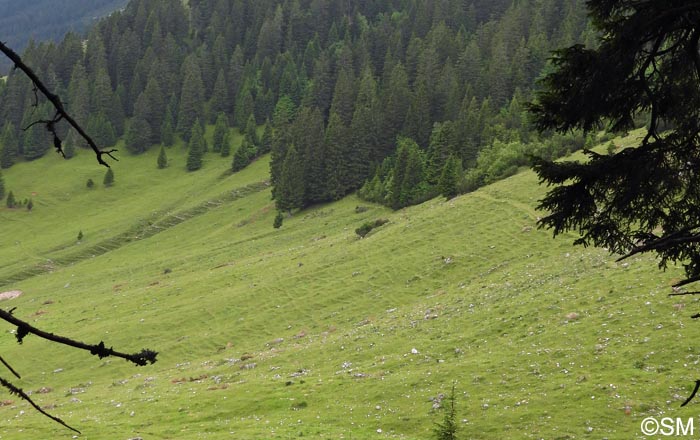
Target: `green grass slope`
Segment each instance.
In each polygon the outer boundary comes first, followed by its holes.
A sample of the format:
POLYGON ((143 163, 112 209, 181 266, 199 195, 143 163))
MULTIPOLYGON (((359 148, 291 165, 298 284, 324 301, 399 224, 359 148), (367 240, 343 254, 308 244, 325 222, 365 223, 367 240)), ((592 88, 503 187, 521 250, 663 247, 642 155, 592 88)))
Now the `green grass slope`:
MULTIPOLYGON (((550 232, 536 230, 536 201, 544 192, 530 171, 450 201, 437 199, 395 213, 351 197, 288 217, 279 231, 272 228, 275 209, 266 185, 268 158, 261 158, 241 173, 227 174, 228 161, 209 154, 202 170, 186 174, 182 147, 168 149, 172 167, 157 171, 155 150, 137 158, 124 156, 115 164, 116 186, 104 189, 100 184, 103 171, 86 152, 67 162, 52 156, 7 170, 5 185, 21 198, 34 194, 34 211, 0 209, 0 290, 20 289, 24 295, 0 304, 39 327, 92 343, 101 340, 126 352, 149 347, 161 352, 157 364, 138 368, 118 359, 101 360, 30 337, 19 347, 8 325, 0 342, 0 352, 24 377, 14 382, 54 414, 82 430, 84 439, 146 439, 433 438, 434 423, 443 419, 431 400, 455 385, 460 438, 641 439, 640 421, 648 416, 696 417, 697 404, 678 408, 696 380, 699 355, 694 338, 698 331, 687 317, 699 304, 693 297, 667 298, 672 271, 662 274, 648 257, 617 263, 602 250, 571 247, 573 236, 552 240, 550 232), (377 217, 390 221, 360 240, 353 229, 377 217), (99 184, 92 191, 84 187, 89 176, 99 184), (368 211, 356 213, 356 205, 367 205, 368 211)), ((9 394, 0 407, 1 439, 68 438, 73 435, 9 394)))

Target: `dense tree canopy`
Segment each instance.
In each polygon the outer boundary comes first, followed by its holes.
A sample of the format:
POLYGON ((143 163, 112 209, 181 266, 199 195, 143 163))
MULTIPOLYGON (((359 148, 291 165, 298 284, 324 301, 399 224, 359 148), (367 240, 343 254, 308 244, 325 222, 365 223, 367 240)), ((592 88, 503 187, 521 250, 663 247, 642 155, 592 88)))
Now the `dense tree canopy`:
POLYGON ((555 68, 543 81, 544 88, 531 108, 538 128, 563 131, 574 129, 594 130, 607 123, 616 129, 628 129, 640 120, 647 121, 646 134, 639 147, 628 147, 614 154, 603 155, 588 151, 590 161, 557 163, 541 160, 534 166, 542 181, 554 187, 541 202, 541 207, 551 213, 540 221, 557 235, 570 229, 582 233, 578 243, 607 247, 613 252, 628 256, 644 252, 655 252, 659 257, 662 268, 672 262, 682 262, 688 278, 677 285, 700 280, 700 93, 700 2, 683 0, 656 1, 622 0, 590 0, 588 4, 592 21, 602 37, 597 49, 575 45, 557 52, 553 60, 555 68))
MULTIPOLYGON (((398 208, 439 194, 438 182, 451 154, 471 179, 458 179, 458 193, 512 173, 530 152, 543 152, 550 158, 583 146, 582 136, 560 137, 539 136, 524 116, 524 106, 536 78, 544 71, 549 50, 574 42, 591 40, 593 34, 585 16, 584 0, 440 0, 380 0, 356 2, 253 0, 131 0, 126 7, 101 21, 86 35, 68 34, 60 44, 32 44, 22 56, 59 93, 79 121, 95 128, 101 143, 109 144, 123 136, 127 150, 137 155, 158 144, 173 145, 180 138, 189 143, 195 120, 207 125, 219 121, 212 152, 226 156, 240 146, 221 143, 224 123, 237 127, 245 136, 247 158, 240 153, 235 168, 246 165, 257 155, 272 151, 271 181, 276 187, 281 181, 282 166, 292 142, 302 164, 305 188, 300 207, 340 198, 374 181, 376 201, 398 208), (398 204, 389 199, 393 167, 381 163, 397 156, 399 138, 415 141, 422 159, 420 191, 398 204), (501 148, 491 148, 494 143, 517 146, 518 158, 501 148), (259 125, 271 120, 263 143, 259 125)), ((4 167, 45 154, 41 131, 25 130, 28 114, 33 111, 31 85, 13 71, 0 86, 0 128, 7 128, 4 167)))

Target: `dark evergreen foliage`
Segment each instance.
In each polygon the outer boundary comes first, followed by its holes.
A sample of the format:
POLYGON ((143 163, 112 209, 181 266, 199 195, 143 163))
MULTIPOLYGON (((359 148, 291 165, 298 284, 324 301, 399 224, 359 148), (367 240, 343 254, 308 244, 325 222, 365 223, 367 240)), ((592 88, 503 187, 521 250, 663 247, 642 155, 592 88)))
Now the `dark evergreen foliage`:
POLYGON ((166 153, 164 146, 161 146, 161 147, 157 160, 157 165, 158 169, 163 169, 167 167, 168 165, 168 161, 166 153))
POLYGON ((188 145, 188 153, 186 167, 187 171, 194 171, 200 169, 203 163, 203 158, 206 148, 203 130, 198 119, 196 119, 193 124, 191 131, 191 136, 188 145))
MULTIPOLYGON (((483 151, 498 151, 503 157, 480 160, 482 164, 515 160, 513 155, 501 148, 491 148, 497 141, 504 145, 527 144, 518 150, 517 162, 498 167, 508 171, 521 162, 521 154, 539 153, 552 158, 570 150, 566 139, 536 134, 524 118, 523 102, 529 98, 534 79, 543 73, 548 51, 565 42, 590 41, 582 0, 549 0, 539 9, 530 1, 501 0, 497 2, 478 1, 466 6, 462 0, 328 3, 316 1, 203 0, 189 3, 161 0, 138 1, 100 21, 85 37, 69 33, 59 45, 29 45, 22 57, 67 96, 66 105, 80 123, 91 125, 105 144, 124 134, 127 150, 138 154, 156 144, 173 145, 176 133, 189 143, 195 120, 208 124, 222 116, 241 131, 257 149, 255 155, 272 152, 271 170, 274 195, 288 149, 292 142, 304 167, 305 191, 301 206, 342 197, 374 179, 374 173, 386 158, 397 154, 397 136, 409 137, 418 144, 424 163, 416 194, 403 197, 416 202, 438 192, 437 184, 448 155, 454 155, 476 185, 506 173, 492 173, 477 161, 483 151), (436 122, 448 132, 438 146, 431 143, 436 122), (318 112, 321 122, 299 121, 305 112, 318 112), (260 140, 254 128, 269 120, 260 140), (296 136, 294 126, 308 128, 308 135, 296 136)), ((0 88, 0 126, 11 125, 17 140, 15 159, 40 157, 47 150, 44 129, 21 131, 41 113, 43 103, 33 110, 31 88, 23 76, 10 72, 4 87, 0 88)), ((229 154, 218 129, 213 148, 224 156, 229 154)), ((382 193, 389 193, 388 175, 381 175, 382 193)), ((0 155, 1 167, 13 161, 0 155)))
POLYGON ((113 168, 108 168, 108 169, 105 174, 103 180, 103 185, 106 187, 110 187, 114 185, 115 178, 114 177, 114 173, 112 169, 113 168))
POLYGON ((626 148, 611 155, 588 152, 588 162, 569 161, 558 163, 541 159, 536 161, 534 168, 543 182, 554 186, 541 202, 540 208, 550 213, 539 222, 541 226, 551 228, 556 236, 572 229, 582 235, 575 243, 605 247, 612 252, 628 256, 645 252, 657 253, 661 268, 678 261, 683 264, 687 278, 676 286, 700 280, 700 231, 697 220, 700 215, 700 175, 698 171, 698 138, 700 115, 700 27, 696 18, 700 13, 698 3, 678 0, 666 1, 590 0, 588 4, 592 21, 602 37, 599 46, 592 48, 576 45, 558 51, 553 60, 553 70, 542 81, 543 89, 530 107, 538 129, 565 131, 573 129, 594 130, 608 123, 617 131, 632 128, 639 117, 648 119, 646 135, 638 148, 626 148))
POLYGON ((17 204, 14 194, 12 191, 9 191, 9 192, 6 199, 6 204, 7 208, 15 208, 17 204))
POLYGON ((275 217, 273 222, 273 226, 275 229, 279 229, 283 224, 284 216, 282 212, 280 211, 278 211, 276 216, 275 217))

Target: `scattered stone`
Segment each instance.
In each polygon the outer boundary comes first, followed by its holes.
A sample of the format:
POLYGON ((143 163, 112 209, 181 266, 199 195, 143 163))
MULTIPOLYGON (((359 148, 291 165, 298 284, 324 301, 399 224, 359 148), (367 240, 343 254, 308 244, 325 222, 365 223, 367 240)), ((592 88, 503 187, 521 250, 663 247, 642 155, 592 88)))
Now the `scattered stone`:
POLYGON ((419 354, 419 352, 416 348, 412 348, 411 350, 411 354, 419 354))
POLYGON ((55 369, 53 372, 54 374, 63 372, 63 369, 61 368, 57 368, 59 369, 55 369))
POLYGON ((284 340, 283 338, 277 338, 267 343, 266 346, 270 346, 282 344, 280 343, 284 342, 284 340))
POLYGON ((567 320, 574 321, 578 319, 579 318, 579 314, 575 312, 571 312, 566 315, 567 320))
POLYGON ((10 290, 12 291, 8 291, 0 293, 0 301, 13 299, 19 297, 23 292, 19 290, 10 290))
POLYGON ((257 367, 257 364, 255 363, 249 363, 241 366, 240 369, 249 370, 253 369, 257 367))

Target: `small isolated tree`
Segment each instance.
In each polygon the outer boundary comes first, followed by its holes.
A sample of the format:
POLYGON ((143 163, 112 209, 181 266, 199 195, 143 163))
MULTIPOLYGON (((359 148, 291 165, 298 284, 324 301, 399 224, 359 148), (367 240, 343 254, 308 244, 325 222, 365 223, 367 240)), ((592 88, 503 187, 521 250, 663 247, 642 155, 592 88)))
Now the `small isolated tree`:
POLYGON ((278 210, 277 214, 274 219, 273 226, 275 229, 279 229, 283 224, 284 216, 282 212, 278 210))
POLYGON ((168 161, 164 146, 161 146, 161 147, 157 160, 157 165, 158 169, 163 169, 167 167, 168 165, 168 161))
POLYGON ((104 187, 110 187, 114 185, 114 174, 112 170, 112 168, 108 168, 104 176, 103 183, 104 187))
POLYGON ((188 171, 194 171, 200 169, 202 166, 205 149, 205 142, 203 134, 203 131, 198 119, 197 119, 191 129, 191 136, 188 145, 188 154, 186 167, 188 171))
POLYGON ((80 230, 77 236, 77 241, 81 242, 84 237, 83 231, 81 230, 80 230))
POLYGON ((86 186, 89 190, 90 189, 94 188, 95 184, 92 178, 88 178, 87 183, 86 181, 86 186))
POLYGON ((9 208, 13 208, 15 207, 17 203, 14 195, 12 191, 9 191, 6 201, 6 206, 9 208))
POLYGON ((448 404, 442 423, 436 423, 435 433, 436 435, 436 440, 456 440, 457 425, 456 420, 456 411, 455 402, 456 404, 455 387, 453 383, 451 393, 447 398, 448 404))
POLYGON ((33 200, 30 198, 27 203, 26 205, 26 209, 29 211, 31 211, 33 209, 34 203, 33 205, 33 200))

